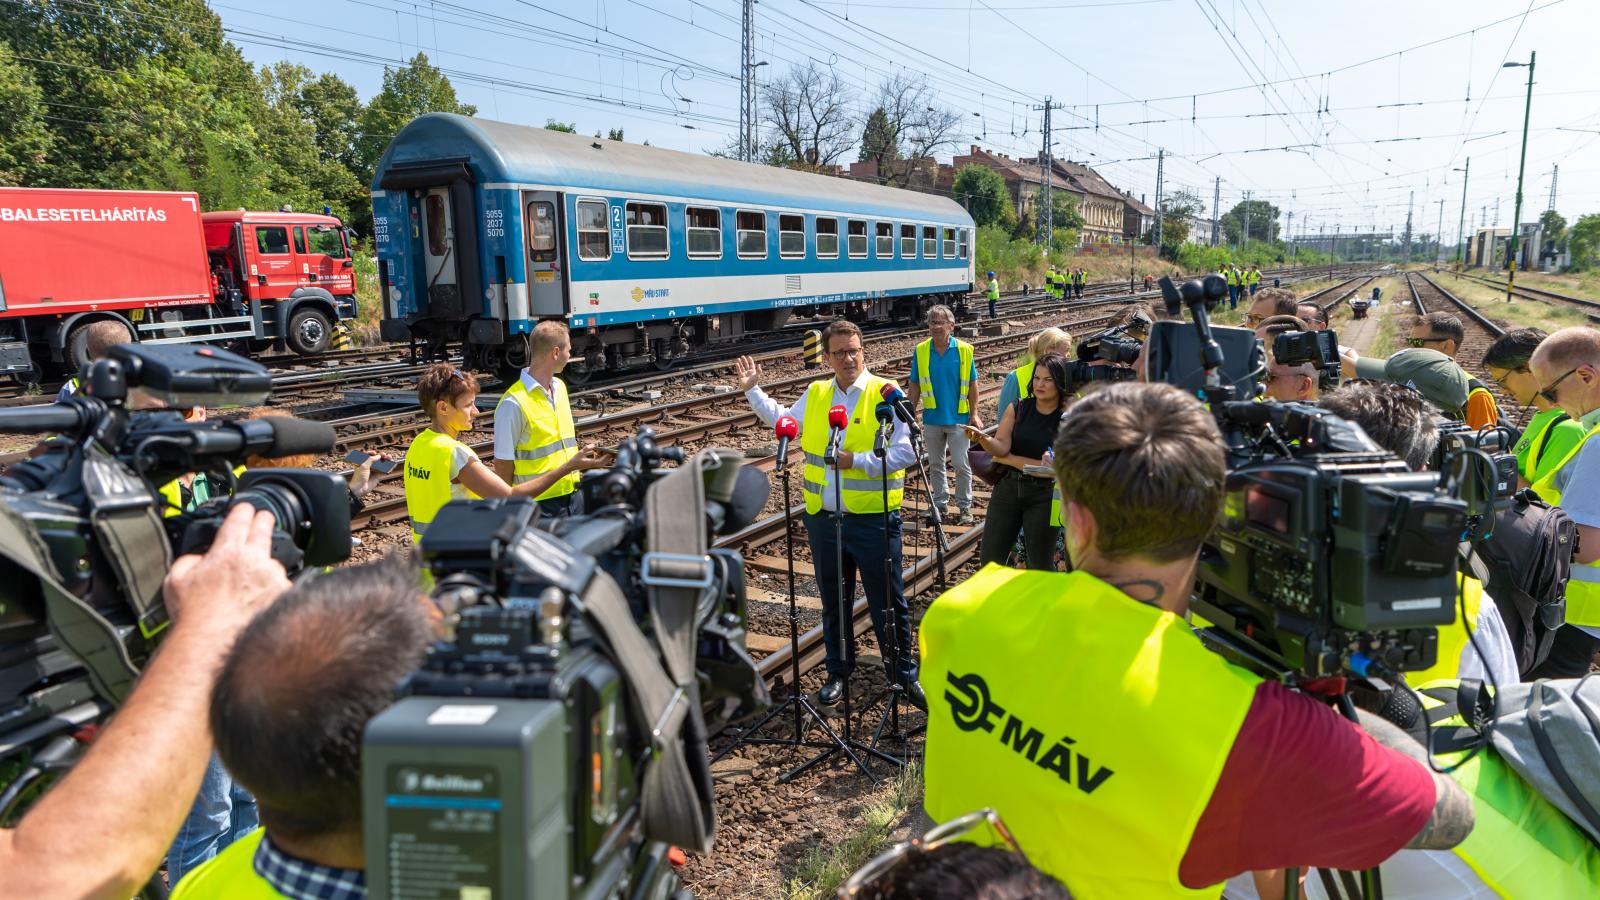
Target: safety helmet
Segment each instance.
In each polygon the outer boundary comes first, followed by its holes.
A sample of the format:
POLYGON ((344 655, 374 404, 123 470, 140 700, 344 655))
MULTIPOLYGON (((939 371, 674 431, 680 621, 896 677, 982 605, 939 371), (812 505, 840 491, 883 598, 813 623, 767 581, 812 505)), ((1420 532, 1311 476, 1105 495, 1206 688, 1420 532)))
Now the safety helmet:
POLYGON ((989 271, 988 273, 987 271, 987 276, 992 278, 996 275, 993 271, 989 271))

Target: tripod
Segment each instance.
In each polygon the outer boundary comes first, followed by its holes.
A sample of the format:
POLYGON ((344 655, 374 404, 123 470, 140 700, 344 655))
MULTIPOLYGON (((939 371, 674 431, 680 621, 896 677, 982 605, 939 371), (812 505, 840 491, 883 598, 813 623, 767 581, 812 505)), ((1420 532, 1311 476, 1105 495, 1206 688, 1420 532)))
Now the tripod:
MULTIPOLYGON (((742 745, 771 745, 825 749, 829 752, 842 751, 871 779, 871 773, 849 744, 830 725, 801 689, 800 680, 799 618, 795 586, 790 474, 785 455, 775 460, 782 474, 786 556, 787 560, 788 621, 791 633, 790 673, 791 681, 791 694, 772 708, 737 740, 712 760, 720 760, 742 745), (767 738, 757 736, 766 725, 783 714, 787 710, 793 713, 793 737, 767 738), (826 742, 806 740, 810 729, 802 724, 808 718, 816 724, 827 738, 826 742)), ((778 778, 780 783, 786 783, 802 771, 803 767, 791 770, 778 778)))
MULTIPOLYGON (((900 708, 906 688, 902 680, 901 667, 902 650, 897 620, 898 610, 886 602, 883 614, 886 624, 883 633, 887 680, 886 707, 869 746, 878 747, 886 736, 893 738, 904 747, 910 737, 922 729, 905 732, 900 727, 900 708)), ((878 407, 879 428, 874 451, 881 461, 880 480, 883 531, 882 552, 884 569, 883 575, 886 592, 891 591, 899 554, 892 554, 890 544, 890 509, 888 499, 889 472, 886 456, 893 424, 893 408, 886 403, 878 407)), ((886 593, 886 601, 892 600, 886 593)), ((909 603, 907 613, 909 625, 909 603)))

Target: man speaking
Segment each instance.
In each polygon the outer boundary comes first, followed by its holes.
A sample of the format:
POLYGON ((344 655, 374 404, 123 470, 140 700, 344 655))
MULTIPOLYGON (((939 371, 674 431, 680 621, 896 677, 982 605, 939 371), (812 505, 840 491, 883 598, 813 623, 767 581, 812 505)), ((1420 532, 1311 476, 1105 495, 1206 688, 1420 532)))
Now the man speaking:
POLYGON ((797 421, 804 460, 802 483, 805 505, 804 521, 821 598, 828 679, 817 698, 822 705, 831 706, 841 700, 855 656, 850 622, 839 617, 840 556, 844 591, 853 601, 855 580, 858 573, 866 593, 875 634, 887 664, 890 660, 889 627, 899 650, 899 678, 909 701, 926 710, 926 702, 915 676, 916 648, 911 644, 908 607, 903 593, 900 508, 906 468, 915 461, 907 422, 896 416, 882 459, 874 452, 879 425, 877 410, 892 382, 867 372, 860 329, 848 320, 835 320, 822 331, 823 347, 835 377, 813 382, 793 405, 786 409, 760 389, 761 370, 748 355, 737 360, 739 382, 753 410, 769 427, 785 416, 797 421), (888 508, 887 540, 889 565, 885 567, 885 506, 882 477, 887 466, 888 508), (827 463, 827 453, 837 438, 836 463, 827 463))

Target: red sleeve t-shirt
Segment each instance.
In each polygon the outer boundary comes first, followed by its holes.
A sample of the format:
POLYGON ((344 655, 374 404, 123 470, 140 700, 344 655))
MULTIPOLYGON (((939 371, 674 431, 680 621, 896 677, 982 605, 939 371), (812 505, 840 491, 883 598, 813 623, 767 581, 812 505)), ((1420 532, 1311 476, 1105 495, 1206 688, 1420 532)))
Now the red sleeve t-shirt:
POLYGON ((1436 803, 1432 774, 1420 763, 1384 746, 1325 704, 1269 680, 1260 684, 1180 866, 1180 880, 1186 887, 1201 888, 1248 871, 1311 866, 1357 870, 1373 867, 1404 847, 1425 825, 1436 803))

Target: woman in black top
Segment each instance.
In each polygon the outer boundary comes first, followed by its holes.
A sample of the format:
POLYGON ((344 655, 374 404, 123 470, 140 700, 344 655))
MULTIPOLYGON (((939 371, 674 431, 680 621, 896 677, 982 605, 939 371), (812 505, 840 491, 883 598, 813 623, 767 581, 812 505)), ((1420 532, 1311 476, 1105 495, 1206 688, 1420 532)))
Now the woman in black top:
POLYGON ((1066 397, 1068 362, 1061 354, 1048 354, 1036 362, 1032 384, 1032 396, 1008 407, 993 438, 968 427, 969 436, 1006 468, 1004 476, 992 490, 981 547, 981 563, 1003 563, 1021 531, 1028 569, 1053 570, 1058 528, 1050 523, 1054 477, 1024 473, 1023 466, 1043 466, 1042 457, 1054 442, 1066 397))

